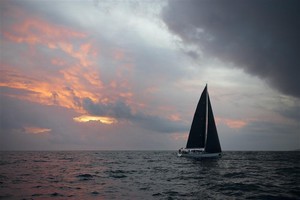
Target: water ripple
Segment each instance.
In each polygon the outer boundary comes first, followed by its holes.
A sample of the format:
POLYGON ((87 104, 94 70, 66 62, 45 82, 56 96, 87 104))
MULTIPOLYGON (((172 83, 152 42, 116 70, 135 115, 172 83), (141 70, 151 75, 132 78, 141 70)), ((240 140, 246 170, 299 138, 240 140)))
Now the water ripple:
POLYGON ((75 199, 88 199, 92 198, 103 199, 300 199, 300 152, 224 152, 223 158, 216 160, 200 161, 176 157, 176 152, 168 151, 156 152, 146 151, 79 151, 77 152, 1 152, 0 171, 0 199, 48 199, 53 198, 64 199, 68 198, 75 199))

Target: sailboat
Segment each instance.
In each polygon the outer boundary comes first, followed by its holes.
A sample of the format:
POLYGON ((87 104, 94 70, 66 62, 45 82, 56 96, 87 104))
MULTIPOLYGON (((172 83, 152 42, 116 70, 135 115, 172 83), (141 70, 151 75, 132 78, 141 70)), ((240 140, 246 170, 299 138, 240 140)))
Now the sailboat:
POLYGON ((221 157, 222 152, 218 135, 213 113, 209 96, 207 88, 207 84, 202 93, 195 112, 191 127, 189 134, 188 140, 185 148, 181 148, 178 152, 178 156, 182 157, 201 158, 214 158, 221 157))

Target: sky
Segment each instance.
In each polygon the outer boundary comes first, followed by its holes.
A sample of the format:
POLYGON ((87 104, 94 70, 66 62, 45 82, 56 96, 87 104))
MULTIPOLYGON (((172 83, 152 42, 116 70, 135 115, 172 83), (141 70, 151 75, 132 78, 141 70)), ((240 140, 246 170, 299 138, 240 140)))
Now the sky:
POLYGON ((229 0, 219 1, 213 0, 131 1, 92 1, 44 0, 40 1, 28 0, 2 0, 0 4, 0 45, 0 150, 176 150, 185 146, 196 106, 202 91, 207 83, 219 135, 222 150, 291 150, 300 148, 300 61, 300 29, 299 0, 255 0, 249 1, 229 0))

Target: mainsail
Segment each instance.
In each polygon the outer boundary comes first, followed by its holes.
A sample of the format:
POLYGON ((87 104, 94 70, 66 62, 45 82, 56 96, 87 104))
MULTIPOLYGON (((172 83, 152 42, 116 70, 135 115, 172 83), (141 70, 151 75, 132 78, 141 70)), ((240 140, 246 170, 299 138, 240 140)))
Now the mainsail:
POLYGON ((215 123, 212 109, 209 96, 207 90, 207 86, 206 86, 202 93, 195 112, 187 143, 186 148, 190 149, 193 148, 204 148, 206 152, 211 153, 216 153, 221 152, 221 148, 215 123))
POLYGON ((206 106, 207 92, 207 88, 206 86, 202 93, 195 112, 192 124, 190 131, 189 136, 187 143, 186 148, 204 148, 205 146, 205 141, 206 133, 205 135, 206 129, 206 106))

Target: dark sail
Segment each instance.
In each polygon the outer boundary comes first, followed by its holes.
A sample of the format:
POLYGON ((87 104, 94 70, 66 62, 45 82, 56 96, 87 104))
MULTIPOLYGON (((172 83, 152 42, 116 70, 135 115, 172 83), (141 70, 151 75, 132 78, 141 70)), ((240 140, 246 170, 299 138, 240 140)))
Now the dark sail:
POLYGON ((206 86, 202 93, 195 112, 192 124, 190 131, 189 136, 187 143, 186 148, 204 148, 205 142, 205 137, 206 117, 206 100, 207 88, 206 86))
POLYGON ((217 129, 215 123, 212 109, 209 97, 209 96, 207 93, 208 97, 208 120, 207 137, 206 142, 205 151, 209 153, 217 153, 221 152, 221 148, 218 136, 217 129))

